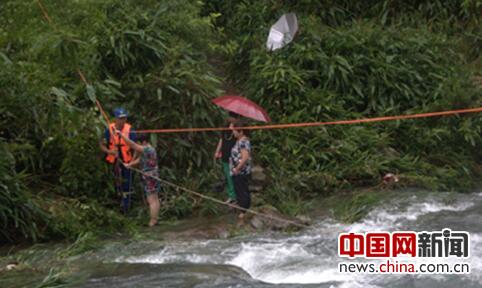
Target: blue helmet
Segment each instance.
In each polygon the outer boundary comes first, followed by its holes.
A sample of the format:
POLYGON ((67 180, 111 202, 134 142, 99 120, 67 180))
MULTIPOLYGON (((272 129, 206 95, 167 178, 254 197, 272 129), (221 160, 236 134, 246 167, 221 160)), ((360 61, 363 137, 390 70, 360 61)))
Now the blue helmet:
POLYGON ((121 107, 119 107, 114 110, 114 114, 116 118, 123 118, 128 116, 128 111, 121 107))

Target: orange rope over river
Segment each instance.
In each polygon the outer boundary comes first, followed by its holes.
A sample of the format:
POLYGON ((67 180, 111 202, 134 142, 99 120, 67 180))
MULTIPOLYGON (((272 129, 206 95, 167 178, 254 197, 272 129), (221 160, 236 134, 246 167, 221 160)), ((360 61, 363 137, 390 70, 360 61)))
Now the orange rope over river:
MULTIPOLYGON (((436 112, 391 116, 346 120, 342 120, 322 122, 289 123, 285 124, 264 125, 243 127, 243 129, 258 130, 281 129, 293 128, 312 127, 320 126, 339 125, 353 124, 368 123, 388 121, 422 118, 457 115, 458 114, 475 113, 482 112, 482 106, 477 108, 471 108, 436 112)), ((168 133, 207 132, 229 130, 227 127, 221 127, 217 128, 181 128, 163 129, 141 130, 136 130, 136 133, 168 133)))

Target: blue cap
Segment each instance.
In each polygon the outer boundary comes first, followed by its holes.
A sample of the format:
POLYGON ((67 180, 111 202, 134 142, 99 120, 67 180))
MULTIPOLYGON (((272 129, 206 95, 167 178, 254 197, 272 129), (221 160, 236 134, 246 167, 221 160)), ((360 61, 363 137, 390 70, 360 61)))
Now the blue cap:
POLYGON ((114 114, 116 118, 123 118, 128 116, 128 112, 123 108, 121 107, 114 109, 114 114))

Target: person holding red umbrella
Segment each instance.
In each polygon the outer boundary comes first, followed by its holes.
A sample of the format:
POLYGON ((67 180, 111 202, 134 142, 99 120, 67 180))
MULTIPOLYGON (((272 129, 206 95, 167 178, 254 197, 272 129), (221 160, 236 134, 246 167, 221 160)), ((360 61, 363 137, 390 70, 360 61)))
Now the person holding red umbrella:
POLYGON ((244 117, 255 120, 267 123, 271 121, 270 117, 264 109, 252 101, 244 97, 236 95, 223 95, 225 96, 218 97, 212 100, 214 104, 228 111, 233 112, 244 117))
MULTIPOLYGON (((229 159, 230 174, 232 178, 237 204, 241 207, 248 209, 251 204, 251 198, 249 190, 249 181, 251 174, 251 144, 248 137, 248 129, 243 129, 244 125, 239 121, 232 123, 230 127, 236 140, 235 144, 231 148, 229 159)), ((226 95, 213 99, 212 102, 218 106, 226 110, 241 116, 266 123, 271 121, 270 117, 264 109, 252 101, 244 97, 237 95, 226 95)), ((215 156, 220 157, 223 141, 219 141, 215 156)), ((239 217, 242 222, 244 218, 244 213, 240 213, 239 217)))
MULTIPOLYGON (((236 144, 236 139, 233 134, 232 130, 226 130, 222 132, 214 156, 215 160, 220 159, 222 164, 223 172, 225 177, 228 196, 227 203, 234 203, 236 200, 236 195, 231 174, 229 166, 229 160, 231 153, 232 147, 236 144)), ((228 125, 229 128, 239 117, 237 113, 230 112, 227 119, 228 125)))

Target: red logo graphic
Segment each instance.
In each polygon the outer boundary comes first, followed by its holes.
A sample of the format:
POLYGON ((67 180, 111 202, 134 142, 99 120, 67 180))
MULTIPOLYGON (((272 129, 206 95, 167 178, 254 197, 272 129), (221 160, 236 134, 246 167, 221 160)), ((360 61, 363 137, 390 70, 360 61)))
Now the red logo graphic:
POLYGON ((362 234, 348 233, 350 234, 340 234, 339 239, 339 254, 341 255, 345 255, 350 257, 354 257, 357 255, 364 255, 364 235, 362 234))
POLYGON ((366 233, 366 258, 381 257, 390 257, 390 233, 384 232, 380 233, 366 233))
POLYGON ((414 232, 396 232, 392 233, 388 232, 371 232, 367 233, 341 233, 339 236, 338 246, 339 256, 353 258, 357 257, 374 258, 383 258, 404 256, 411 257, 416 257, 417 247, 417 234, 414 232))
POLYGON ((410 256, 411 257, 416 257, 416 233, 412 232, 405 232, 407 233, 400 232, 396 232, 392 234, 393 246, 393 257, 398 257, 398 255, 410 256))

